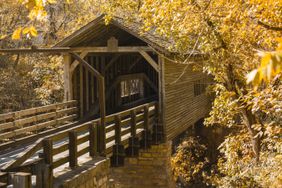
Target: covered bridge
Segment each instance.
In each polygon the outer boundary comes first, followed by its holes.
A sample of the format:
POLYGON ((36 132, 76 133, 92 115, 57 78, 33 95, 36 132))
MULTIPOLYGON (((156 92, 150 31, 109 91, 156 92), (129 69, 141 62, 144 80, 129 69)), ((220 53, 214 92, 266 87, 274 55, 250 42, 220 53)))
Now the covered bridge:
MULTIPOLYGON (((104 17, 100 16, 85 26, 75 32, 57 44, 55 47, 68 47, 75 53, 65 55, 64 63, 65 81, 65 94, 66 100, 79 100, 80 117, 87 119, 99 116, 103 116, 133 107, 140 104, 156 100, 159 105, 159 131, 165 140, 172 140, 200 119, 207 115, 209 107, 209 101, 205 93, 207 78, 203 73, 192 71, 192 67, 182 63, 176 62, 168 58, 177 56, 177 54, 169 51, 168 48, 173 44, 168 40, 164 39, 152 32, 140 34, 140 24, 136 22, 127 22, 120 18, 113 18, 108 25, 105 25, 104 17), (82 66, 86 62, 89 66, 82 66)), ((203 59, 192 55, 191 61, 200 61, 203 59)))
MULTIPOLYGON (((64 57, 64 78, 65 102, 61 103, 4 114, 0 114, 0 176, 0 187, 8 186, 13 178, 13 185, 18 185, 18 178, 23 179, 31 188, 31 175, 35 175, 36 179, 35 183, 38 188, 46 187, 51 188, 62 181, 66 174, 77 171, 89 156, 93 159, 100 159, 97 157, 110 157, 112 166, 119 166, 124 165, 124 156, 138 157, 140 148, 145 149, 140 156, 152 156, 150 152, 160 155, 155 164, 150 164, 152 168, 157 170, 153 176, 150 168, 146 168, 152 179, 160 177, 159 173, 166 171, 166 164, 169 160, 164 159, 163 156, 169 156, 170 150, 159 151, 159 148, 170 148, 168 141, 175 140, 191 126, 196 125, 207 115, 210 106, 208 97, 204 94, 208 77, 200 72, 192 71, 192 66, 185 63, 177 62, 173 60, 178 54, 167 50, 172 45, 170 41, 150 32, 141 35, 139 28, 141 24, 133 22, 127 22, 119 18, 113 18, 108 25, 105 25, 104 17, 100 16, 91 22, 60 42, 54 48, 18 49, 0 49, 0 52, 13 53, 36 53, 40 52, 55 53, 61 53, 64 57), (11 180, 10 175, 16 172, 27 172, 28 174, 16 174, 11 180), (64 171, 66 166, 70 167, 69 172, 64 171), (158 145, 149 150, 151 144, 158 145), (24 144, 28 144, 28 148, 24 148, 24 144)), ((191 54, 191 62, 201 62, 204 58, 191 54)), ((134 162, 133 167, 142 169, 142 162, 137 166, 134 162)), ((167 180, 167 176, 161 176, 165 179, 158 182, 163 182, 167 180)), ((144 183, 142 175, 139 183, 144 183)), ((139 185, 138 180, 134 182, 139 185)))

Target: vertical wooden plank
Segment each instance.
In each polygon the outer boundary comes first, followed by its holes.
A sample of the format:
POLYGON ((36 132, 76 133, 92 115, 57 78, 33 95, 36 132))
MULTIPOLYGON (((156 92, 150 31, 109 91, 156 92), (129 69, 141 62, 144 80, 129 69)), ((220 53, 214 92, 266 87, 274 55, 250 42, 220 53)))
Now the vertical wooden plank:
POLYGON ((80 118, 82 118, 84 114, 84 107, 83 102, 84 104, 84 99, 83 95, 84 97, 83 84, 83 66, 84 65, 80 64, 80 73, 79 71, 80 75, 79 74, 80 79, 79 77, 80 83, 80 100, 79 98, 80 102, 80 118))
POLYGON ((64 63, 64 100, 66 101, 71 100, 73 99, 72 86, 72 81, 70 69, 71 63, 71 57, 68 53, 67 55, 64 55, 64 61, 63 59, 64 63))
POLYGON ((160 71, 159 70, 158 76, 159 82, 158 86, 159 92, 159 98, 158 107, 156 112, 158 115, 157 120, 159 125, 160 124, 162 126, 163 130, 162 129, 163 133, 164 139, 163 141, 167 141, 166 125, 165 118, 165 108, 166 110, 165 103, 165 81, 164 77, 165 65, 165 61, 163 55, 158 55, 158 63, 160 71))
MULTIPOLYGON (((90 77, 91 75, 90 81, 91 85, 90 83, 91 87, 90 86, 91 91, 91 105, 93 105, 95 101, 95 95, 94 94, 95 90, 94 86, 95 88, 94 77, 91 73, 90 77)), ((90 62, 92 67, 94 67, 94 56, 90 56, 91 61, 90 62)))
POLYGON ((53 157, 52 152, 53 154, 52 150, 53 152, 53 143, 51 139, 45 139, 41 142, 43 142, 43 146, 44 160, 46 164, 51 165, 53 162, 53 157))
POLYGON ((98 140, 97 138, 98 134, 97 125, 95 122, 94 124, 90 124, 89 127, 89 154, 92 158, 93 157, 97 156, 97 148, 98 140))
POLYGON ((136 137, 136 111, 135 110, 131 110, 131 135, 133 138, 136 137))
POLYGON ((89 73, 87 69, 85 69, 85 94, 86 108, 86 112, 90 111, 89 110, 89 73))
POLYGON ((121 145, 121 119, 120 115, 116 115, 115 118, 115 144, 119 145, 120 143, 121 145))
POLYGON ((99 98, 100 112, 101 124, 99 133, 101 136, 100 142, 101 142, 100 154, 105 155, 106 144, 105 139, 105 123, 106 109, 105 104, 106 106, 105 99, 105 92, 104 77, 100 77, 99 80, 99 98))
POLYGON ((149 109, 147 105, 144 107, 144 130, 147 131, 149 130, 149 109))
MULTIPOLYGON (((34 174, 36 175, 36 188, 43 188, 44 186, 44 182, 43 175, 42 173, 45 166, 44 167, 44 162, 42 161, 40 162, 34 166, 33 165, 33 169, 32 169, 34 174)), ((43 159, 44 157, 43 153, 39 153, 39 156, 38 157, 43 159)))
POLYGON ((53 186, 53 168, 52 170, 53 157, 52 152, 53 154, 53 144, 52 140, 48 139, 44 139, 43 142, 43 148, 44 158, 45 166, 44 170, 43 175, 44 188, 52 188, 53 186))
POLYGON ((69 165, 72 169, 73 168, 77 166, 78 153, 77 148, 78 150, 77 145, 77 133, 74 131, 70 131, 69 134, 69 165))
POLYGON ((76 68, 73 73, 72 76, 72 80, 73 86, 72 91, 73 95, 73 99, 77 100, 78 98, 78 86, 77 81, 78 75, 77 77, 78 71, 78 69, 76 68))
POLYGON ((13 188, 32 188, 31 174, 30 173, 18 172, 19 173, 15 173, 13 179, 13 188))

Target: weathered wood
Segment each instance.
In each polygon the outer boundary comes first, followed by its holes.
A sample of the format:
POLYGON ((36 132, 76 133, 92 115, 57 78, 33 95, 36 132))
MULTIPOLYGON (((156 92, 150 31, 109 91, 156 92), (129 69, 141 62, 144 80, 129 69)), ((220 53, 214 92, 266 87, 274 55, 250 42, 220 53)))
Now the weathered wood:
POLYGON ((164 99, 163 102, 160 101, 162 112, 163 116, 158 120, 163 120, 162 125, 165 130, 167 140, 171 140, 193 125, 196 121, 204 117, 208 114, 210 107, 210 103, 208 98, 205 94, 197 96, 194 96, 194 82, 202 79, 207 76, 201 72, 193 71, 193 67, 181 64, 174 63, 167 60, 161 63, 164 64, 163 83, 163 88, 162 90, 164 99), (182 71, 185 70, 185 72, 182 71))
POLYGON ((45 163, 51 165, 53 162, 53 143, 51 139, 45 139, 42 141, 43 149, 45 163))
POLYGON ((43 174, 43 180, 45 183, 45 187, 48 188, 52 188, 53 186, 53 141, 50 139, 44 139, 42 142, 43 146, 44 160, 46 166, 45 166, 43 174))
POLYGON ((115 118, 115 142, 116 144, 120 144, 121 142, 121 119, 120 115, 116 115, 115 118))
POLYGON ((151 52, 154 50, 150 47, 146 46, 133 46, 123 47, 119 46, 115 51, 109 51, 108 47, 72 47, 71 50, 73 52, 81 52, 86 51, 95 53, 104 52, 111 52, 122 53, 126 53, 130 52, 131 54, 132 52, 147 51, 151 52))
POLYGON ((7 164, 3 167, 1 168, 4 170, 8 170, 17 166, 19 166, 23 163, 29 158, 36 152, 41 149, 42 145, 42 139, 39 139, 39 140, 34 143, 36 144, 32 144, 34 145, 29 146, 29 148, 17 156, 16 160, 13 161, 7 164))
POLYGON ((71 100, 73 95, 72 92, 72 82, 70 69, 71 63, 71 59, 70 55, 64 55, 64 100, 67 101, 71 100))
POLYGON ((156 60, 153 60, 151 56, 146 52, 144 50, 140 50, 139 52, 147 61, 155 70, 155 71, 159 72, 159 65, 154 61, 156 60))
POLYGON ((114 37, 110 37, 112 38, 108 39, 107 44, 107 50, 110 52, 114 52, 118 50, 118 40, 114 37))
POLYGON ((72 50, 68 47, 56 47, 52 48, 37 48, 33 49, 29 48, 30 49, 26 48, 22 48, 14 49, 16 48, 10 49, 0 49, 0 52, 3 53, 17 53, 15 54, 22 53, 51 53, 56 54, 65 53, 70 51, 72 50))
POLYGON ((99 92, 100 114, 101 121, 100 132, 102 138, 101 139, 102 141, 100 151, 99 151, 101 155, 105 155, 105 149, 106 145, 105 140, 105 119, 106 115, 105 98, 105 86, 104 79, 105 78, 101 77, 99 79, 99 92))
POLYGON ((15 173, 13 177, 13 187, 16 188, 32 188, 31 174, 30 173, 18 172, 19 173, 15 173))
POLYGON ((86 108, 86 112, 90 111, 89 110, 90 103, 89 102, 89 77, 88 70, 85 70, 85 86, 86 84, 85 89, 85 98, 86 108))
POLYGON ((114 56, 106 66, 105 68, 105 72, 113 65, 120 56, 120 54, 118 54, 114 55, 114 56))
POLYGON ((89 154, 92 158, 93 157, 97 156, 98 149, 97 151, 98 140, 97 138, 98 136, 98 128, 96 123, 94 124, 90 124, 89 127, 89 154))
POLYGON ((69 134, 69 166, 72 168, 76 167, 78 163, 77 159, 78 157, 78 153, 76 152, 78 152, 77 148, 78 150, 77 136, 77 132, 73 131, 70 131, 69 134))
MULTIPOLYGON (((75 69, 79 64, 79 62, 80 61, 76 60, 71 64, 70 70, 71 76, 72 76, 75 69)), ((89 52, 88 51, 84 51, 79 55, 81 59, 83 59, 87 56, 89 52)))
POLYGON ((131 112, 131 136, 134 137, 136 136, 136 112, 137 111, 133 110, 131 112))
POLYGON ((84 84, 83 79, 83 67, 84 69, 83 65, 80 65, 79 80, 80 87, 79 92, 80 90, 79 94, 80 108, 80 117, 81 119, 84 115, 84 95, 83 82, 84 84))

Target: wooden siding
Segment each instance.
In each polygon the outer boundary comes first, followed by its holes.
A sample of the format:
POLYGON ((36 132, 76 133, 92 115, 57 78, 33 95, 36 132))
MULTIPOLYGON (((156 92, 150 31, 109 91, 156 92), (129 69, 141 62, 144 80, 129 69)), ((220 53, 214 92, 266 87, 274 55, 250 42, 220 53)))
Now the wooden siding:
POLYGON ((192 71, 192 67, 187 68, 187 69, 183 75, 177 82, 175 82, 182 73, 186 65, 165 61, 164 64, 164 75, 165 89, 164 99, 165 125, 165 132, 167 140, 171 140, 191 126, 198 120, 206 116, 210 108, 210 103, 208 97, 204 94, 198 96, 194 96, 194 82, 207 76, 200 72, 192 71))

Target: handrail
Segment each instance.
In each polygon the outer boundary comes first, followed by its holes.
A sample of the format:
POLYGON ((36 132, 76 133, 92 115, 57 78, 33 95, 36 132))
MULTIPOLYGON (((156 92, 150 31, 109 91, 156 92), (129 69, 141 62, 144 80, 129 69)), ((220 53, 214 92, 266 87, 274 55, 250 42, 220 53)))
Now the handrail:
POLYGON ((70 101, 34 108, 13 112, 4 114, 0 114, 0 141, 5 142, 12 139, 13 140, 25 137, 27 133, 37 131, 35 132, 51 127, 58 127, 67 122, 72 121, 77 118, 76 111, 77 113, 77 101, 74 100, 70 101))
MULTIPOLYGON (((129 137, 139 137, 143 135, 142 132, 152 130, 156 115, 156 102, 150 102, 130 109, 106 116, 105 120, 106 124, 105 133, 99 132, 101 124, 99 119, 92 120, 76 126, 45 137, 40 139, 17 157, 17 159, 5 165, 1 170, 7 172, 22 168, 26 169, 30 168, 33 169, 37 169, 35 166, 42 162, 48 167, 43 167, 49 169, 49 173, 53 174, 53 170, 67 163, 72 168, 76 167, 78 163, 79 157, 88 153, 92 158, 103 152, 99 150, 99 143, 106 143, 106 150, 104 153, 108 156, 113 155, 113 149, 116 144, 120 145, 121 143, 125 148, 129 146, 129 137), (41 150, 44 152, 39 154, 39 158, 34 161, 25 162, 41 150), (105 134, 104 137, 99 136, 99 134, 105 134), (103 137, 106 140, 99 140, 103 137)), ((37 172, 31 172, 36 174, 37 172)), ((52 180, 50 180, 51 184, 52 180)))

